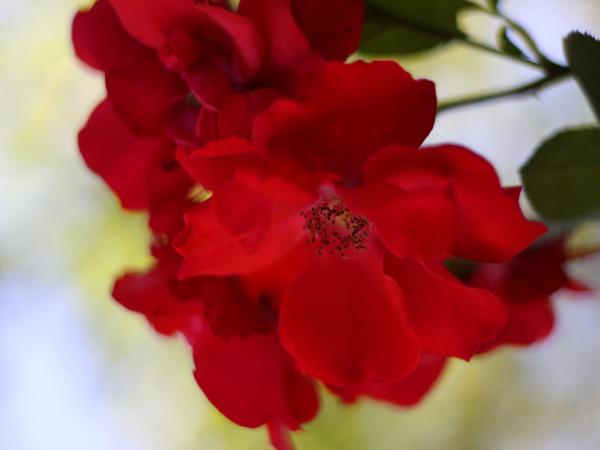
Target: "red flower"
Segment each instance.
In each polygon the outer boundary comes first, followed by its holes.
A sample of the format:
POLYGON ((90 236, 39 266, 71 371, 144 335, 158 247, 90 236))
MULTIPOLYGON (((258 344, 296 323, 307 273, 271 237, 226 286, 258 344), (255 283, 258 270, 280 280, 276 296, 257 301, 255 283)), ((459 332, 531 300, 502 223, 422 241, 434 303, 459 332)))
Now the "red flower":
POLYGON ((541 224, 526 222, 513 194, 502 189, 493 167, 472 152, 452 145, 417 150, 432 127, 436 104, 432 83, 414 80, 395 63, 354 64, 350 65, 326 64, 298 86, 294 99, 277 101, 256 119, 253 134, 261 153, 254 151, 251 141, 227 140, 179 157, 183 165, 200 184, 206 183, 202 168, 206 164, 223 170, 210 200, 191 209, 186 215, 187 229, 178 239, 178 249, 184 257, 181 275, 253 273, 274 264, 292 250, 297 252, 293 277, 285 293, 280 309, 280 332, 284 346, 293 355, 302 370, 330 384, 341 386, 370 382, 395 382, 416 368, 421 352, 469 359, 483 343, 495 336, 506 320, 503 302, 486 292, 463 286, 439 262, 451 255, 491 261, 507 260, 527 246, 545 230, 541 224))

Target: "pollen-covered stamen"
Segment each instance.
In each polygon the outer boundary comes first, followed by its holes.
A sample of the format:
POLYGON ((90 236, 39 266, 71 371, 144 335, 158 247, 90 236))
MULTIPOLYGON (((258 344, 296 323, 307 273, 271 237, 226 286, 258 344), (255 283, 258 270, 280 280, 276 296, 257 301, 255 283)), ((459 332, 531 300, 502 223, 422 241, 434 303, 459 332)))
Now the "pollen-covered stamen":
POLYGON ((322 255, 324 251, 342 256, 347 256, 346 252, 350 249, 362 250, 366 249, 366 243, 369 233, 369 223, 366 218, 353 215, 340 198, 334 197, 325 200, 321 200, 300 213, 305 219, 304 228, 309 235, 308 244, 318 244, 317 253, 322 255))

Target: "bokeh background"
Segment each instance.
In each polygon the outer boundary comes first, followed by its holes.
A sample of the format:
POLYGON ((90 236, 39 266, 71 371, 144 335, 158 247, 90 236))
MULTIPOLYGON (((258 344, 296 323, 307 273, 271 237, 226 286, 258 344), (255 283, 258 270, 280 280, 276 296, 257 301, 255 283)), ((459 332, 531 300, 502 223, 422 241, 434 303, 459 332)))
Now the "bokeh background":
MULTIPOLYGON (((102 79, 75 61, 70 44, 70 20, 82 3, 74 0, 0 0, 0 450, 246 450, 267 448, 264 431, 240 429, 220 416, 193 383, 191 359, 182 341, 159 338, 141 318, 127 312, 110 300, 111 281, 126 268, 142 268, 150 264, 144 215, 123 212, 103 183, 86 169, 76 149, 76 133, 95 103, 104 95, 102 79)), ((528 349, 506 349, 468 363, 453 362, 432 395, 416 409, 402 410, 371 402, 343 408, 327 397, 319 418, 295 438, 299 450, 439 450, 592 450, 600 448, 600 299, 597 295, 560 293, 555 299, 558 316, 556 331, 546 342, 528 349)), ((512 99, 442 114, 429 142, 451 141, 469 145, 493 161, 507 184, 518 183, 517 169, 543 137, 564 126, 592 122, 592 114, 575 84, 569 80, 532 97, 512 99)), ((402 61, 415 75, 435 80, 442 99, 490 88, 509 86, 535 77, 535 71, 500 58, 481 54, 457 43, 434 52, 402 61)), ((505 11, 525 24, 548 54, 562 62, 561 38, 576 28, 600 35, 600 2, 596 0, 505 0, 505 11)), ((469 13, 460 19, 465 28, 483 40, 493 41, 493 21, 469 13)), ((597 257, 577 263, 570 269, 586 281, 600 287, 597 257)))

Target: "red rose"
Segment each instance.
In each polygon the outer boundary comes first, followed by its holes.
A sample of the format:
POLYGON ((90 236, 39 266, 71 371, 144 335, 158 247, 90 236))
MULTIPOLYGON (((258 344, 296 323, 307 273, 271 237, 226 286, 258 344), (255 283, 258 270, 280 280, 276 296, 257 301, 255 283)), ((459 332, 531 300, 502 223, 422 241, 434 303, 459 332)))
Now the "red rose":
POLYGON ((417 149, 433 125, 436 103, 432 83, 414 80, 395 63, 358 63, 350 65, 327 64, 299 84, 294 99, 276 101, 266 112, 257 116, 252 133, 260 151, 253 150, 254 143, 240 139, 211 143, 208 148, 180 154, 181 163, 201 185, 207 181, 202 166, 218 167, 222 172, 210 200, 191 209, 186 215, 187 227, 176 244, 184 259, 181 275, 254 273, 278 262, 289 252, 296 252, 292 279, 284 294, 280 314, 280 331, 283 343, 304 371, 332 385, 398 381, 415 369, 421 352, 469 359, 481 345, 496 335, 505 322, 505 307, 500 300, 486 292, 464 286, 442 267, 441 260, 452 255, 492 261, 505 261, 529 245, 545 229, 542 225, 525 221, 513 192, 503 190, 493 168, 473 152, 454 146, 417 149))

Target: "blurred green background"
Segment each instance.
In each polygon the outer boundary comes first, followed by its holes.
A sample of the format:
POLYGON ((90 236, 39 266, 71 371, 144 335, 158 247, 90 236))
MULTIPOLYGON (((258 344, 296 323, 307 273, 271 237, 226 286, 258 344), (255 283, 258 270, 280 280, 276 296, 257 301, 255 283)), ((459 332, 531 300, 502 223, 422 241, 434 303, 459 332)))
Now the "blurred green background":
MULTIPOLYGON (((76 147, 76 132, 104 91, 100 76, 82 67, 73 56, 69 37, 71 17, 82 3, 72 0, 0 0, 0 450, 246 450, 267 448, 265 432, 238 428, 219 415, 198 390, 191 374, 192 362, 184 343, 157 337, 143 319, 125 311, 109 299, 112 280, 126 268, 144 268, 150 261, 146 251, 149 238, 143 214, 124 213, 104 184, 84 167, 76 147)), ((546 342, 529 349, 506 349, 468 363, 453 362, 433 394, 418 409, 402 410, 371 402, 343 408, 326 396, 320 417, 295 437, 299 450, 440 450, 591 450, 600 448, 600 303, 595 295, 576 296, 564 293, 555 298, 558 315, 556 331, 546 342)), ((494 161, 507 185, 518 182, 517 170, 541 139, 560 127, 592 122, 592 115, 574 82, 565 82, 534 97, 509 100, 448 112, 440 116, 430 142, 458 142, 469 146, 494 161)), ((431 53, 401 61, 417 76, 435 80, 441 99, 530 80, 535 74, 534 70, 454 44, 431 53)), ((505 10, 527 26, 548 54, 562 62, 561 38, 574 28, 600 33, 600 2, 596 0, 505 0, 505 10)), ((461 24, 480 39, 492 41, 491 23, 478 15, 462 15, 461 24)), ((571 267, 579 276, 599 286, 594 258, 571 267)))

